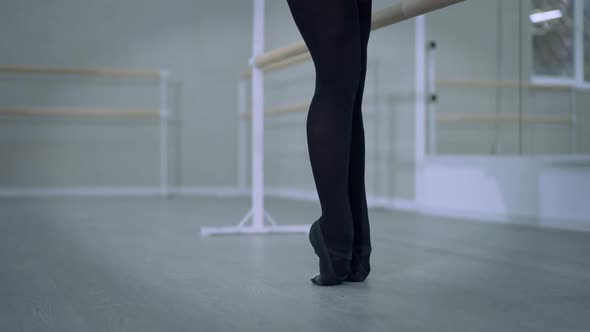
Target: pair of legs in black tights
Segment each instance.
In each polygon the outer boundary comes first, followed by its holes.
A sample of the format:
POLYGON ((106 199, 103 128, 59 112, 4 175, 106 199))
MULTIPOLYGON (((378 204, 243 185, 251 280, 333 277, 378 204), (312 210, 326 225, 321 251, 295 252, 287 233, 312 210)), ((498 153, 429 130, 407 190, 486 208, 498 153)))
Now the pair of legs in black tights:
POLYGON ((294 20, 312 56, 316 72, 315 91, 307 118, 307 129, 308 147, 313 174, 321 206, 322 215, 312 227, 310 239, 320 259, 320 275, 311 280, 317 285, 336 284, 342 281, 363 281, 370 271, 369 256, 371 251, 370 234, 365 189, 365 151, 364 132, 361 109, 367 65, 367 47, 370 33, 372 0, 287 0, 294 20))

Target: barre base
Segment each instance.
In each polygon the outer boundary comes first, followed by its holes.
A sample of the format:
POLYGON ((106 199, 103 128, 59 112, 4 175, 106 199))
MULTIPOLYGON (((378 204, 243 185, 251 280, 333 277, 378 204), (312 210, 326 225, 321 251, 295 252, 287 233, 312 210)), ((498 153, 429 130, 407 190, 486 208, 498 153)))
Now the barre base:
POLYGON ((262 227, 246 226, 211 227, 205 227, 201 228, 201 236, 227 235, 245 235, 268 234, 289 234, 308 233, 311 225, 267 225, 262 227))

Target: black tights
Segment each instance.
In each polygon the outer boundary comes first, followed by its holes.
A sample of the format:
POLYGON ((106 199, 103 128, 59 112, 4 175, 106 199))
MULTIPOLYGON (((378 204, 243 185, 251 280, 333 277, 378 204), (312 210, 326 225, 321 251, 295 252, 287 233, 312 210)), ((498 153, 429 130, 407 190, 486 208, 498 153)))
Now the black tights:
POLYGON ((320 227, 327 247, 338 252, 349 253, 353 249, 370 250, 370 234, 365 189, 365 149, 364 132, 361 107, 367 66, 367 47, 370 33, 372 0, 287 0, 294 20, 312 56, 316 73, 316 87, 307 118, 307 131, 308 147, 312 169, 321 207, 320 227))

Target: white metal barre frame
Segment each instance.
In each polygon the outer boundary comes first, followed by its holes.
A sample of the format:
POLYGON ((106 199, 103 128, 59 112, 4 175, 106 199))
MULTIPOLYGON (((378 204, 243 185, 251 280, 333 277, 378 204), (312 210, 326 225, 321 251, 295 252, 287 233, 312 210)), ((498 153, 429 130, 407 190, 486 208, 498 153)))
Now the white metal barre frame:
MULTIPOLYGON (((221 227, 201 227, 201 235, 206 236, 212 235, 249 234, 290 233, 305 233, 309 231, 310 225, 294 225, 280 226, 264 208, 264 123, 264 69, 255 63, 256 58, 264 53, 265 6, 265 0, 254 0, 253 49, 253 55, 250 63, 252 67, 251 79, 252 107, 252 167, 251 171, 252 181, 252 207, 237 226, 221 227)), ((240 99, 245 98, 245 86, 240 83, 239 91, 240 99)), ((244 114, 243 106, 239 106, 240 116, 244 114)))

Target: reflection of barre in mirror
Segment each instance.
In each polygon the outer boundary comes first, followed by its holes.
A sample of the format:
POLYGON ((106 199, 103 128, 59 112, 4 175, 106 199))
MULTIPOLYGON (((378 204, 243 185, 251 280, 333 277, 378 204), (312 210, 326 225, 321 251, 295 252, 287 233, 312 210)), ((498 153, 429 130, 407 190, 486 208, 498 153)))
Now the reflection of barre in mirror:
MULTIPOLYGON (((483 123, 488 122, 493 123, 496 127, 492 144, 492 151, 497 154, 499 135, 497 126, 501 123, 530 124, 545 124, 570 126, 570 153, 576 153, 577 147, 577 129, 576 125, 577 119, 576 111, 575 94, 584 90, 569 84, 542 84, 521 80, 463 80, 437 79, 436 66, 437 43, 431 40, 427 46, 426 60, 428 69, 425 73, 429 98, 428 109, 428 151, 430 156, 438 155, 438 135, 437 131, 439 123, 449 123, 474 122, 483 123), (495 89, 499 91, 503 89, 515 89, 529 93, 535 91, 560 91, 569 92, 570 108, 570 113, 566 115, 545 114, 539 115, 516 113, 500 114, 501 110, 496 108, 496 113, 486 114, 440 112, 438 108, 439 100, 438 87, 443 87, 467 89, 495 89)), ((496 105, 500 105, 500 94, 496 93, 496 105)))
MULTIPOLYGON (((435 113, 437 122, 454 122, 459 121, 482 122, 494 121, 507 122, 518 122, 544 124, 558 124, 575 125, 576 121, 575 116, 569 115, 530 115, 514 113, 515 114, 484 114, 462 113, 452 113, 448 112, 440 113, 435 113)), ((523 82, 515 81, 473 80, 437 80, 435 85, 442 86, 469 88, 499 88, 516 89, 520 88, 532 90, 547 90, 570 91, 577 91, 581 92, 585 91, 571 86, 563 85, 536 84, 524 81, 523 82)))
POLYGON ((159 187, 160 195, 169 196, 169 148, 168 144, 169 111, 168 107, 169 91, 169 72, 165 70, 143 70, 96 68, 67 68, 45 67, 11 66, 0 66, 0 74, 20 74, 59 76, 76 76, 150 79, 159 81, 159 110, 103 109, 96 109, 41 107, 32 107, 0 106, 0 116, 32 116, 39 117, 112 118, 150 118, 155 117, 159 118, 159 187))
POLYGON ((511 114, 500 115, 496 114, 463 114, 445 113, 437 116, 437 122, 492 122, 496 121, 505 122, 518 122, 520 121, 528 123, 547 124, 569 124, 573 123, 573 119, 562 116, 538 115, 538 116, 511 114))
MULTIPOLYGON (((246 78, 251 78, 251 146, 252 150, 251 163, 251 194, 252 204, 251 208, 237 226, 224 227, 218 228, 205 227, 201 229, 201 235, 231 234, 301 233, 308 233, 311 225, 298 225, 282 226, 277 224, 264 208, 264 88, 263 79, 264 71, 286 68, 294 64, 302 63, 311 59, 306 46, 303 41, 264 53, 265 9, 265 0, 253 0, 253 57, 249 60, 252 70, 243 74, 239 84, 239 102, 238 111, 241 116, 246 116, 246 109, 242 103, 246 96, 246 78), (270 224, 264 224, 266 219, 270 224)), ((464 1, 465 0, 401 0, 400 2, 387 8, 372 14, 371 30, 376 30, 439 9, 464 1)), ((293 108, 286 107, 278 110, 274 110, 274 114, 299 110, 300 106, 293 108)), ((238 137, 240 150, 245 145, 243 138, 239 133, 238 137)), ((245 132, 245 124, 241 123, 239 127, 240 132, 245 132)), ((243 152, 238 163, 242 163, 243 152)), ((240 180, 240 187, 246 184, 240 180)))
POLYGON ((497 123, 564 125, 570 127, 570 151, 576 154, 577 138, 577 119, 575 103, 575 93, 584 93, 584 89, 579 89, 570 85, 538 84, 525 81, 509 81, 505 80, 501 81, 487 80, 437 80, 431 87, 429 92, 431 96, 438 96, 435 86, 445 86, 450 88, 475 89, 481 88, 498 89, 524 89, 528 91, 545 91, 547 90, 569 92, 569 96, 571 105, 569 114, 565 115, 545 114, 522 114, 514 113, 503 114, 467 113, 439 112, 437 105, 440 98, 431 98, 429 110, 430 125, 429 128, 429 147, 430 155, 437 155, 437 144, 436 123, 443 123, 476 122, 482 123, 486 122, 497 123))

